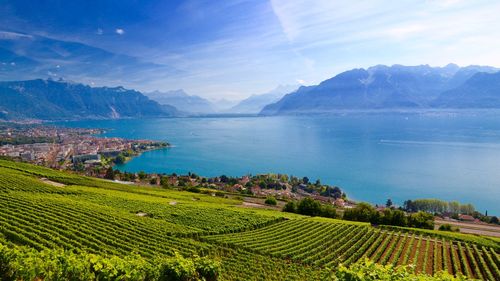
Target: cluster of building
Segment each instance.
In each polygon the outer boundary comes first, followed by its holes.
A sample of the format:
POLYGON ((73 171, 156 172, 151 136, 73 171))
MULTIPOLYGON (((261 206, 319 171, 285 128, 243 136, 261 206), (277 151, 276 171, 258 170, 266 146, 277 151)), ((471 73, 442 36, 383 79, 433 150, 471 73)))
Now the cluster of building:
POLYGON ((18 158, 24 161, 56 168, 67 168, 76 164, 81 163, 88 166, 101 162, 101 156, 112 158, 117 156, 124 151, 136 151, 138 147, 145 148, 155 143, 147 140, 131 140, 119 138, 110 138, 96 137, 92 135, 102 133, 102 130, 92 129, 68 128, 38 126, 34 127, 11 129, 5 129, 0 132, 0 136, 6 143, 8 139, 12 143, 0 145, 0 155, 18 158))

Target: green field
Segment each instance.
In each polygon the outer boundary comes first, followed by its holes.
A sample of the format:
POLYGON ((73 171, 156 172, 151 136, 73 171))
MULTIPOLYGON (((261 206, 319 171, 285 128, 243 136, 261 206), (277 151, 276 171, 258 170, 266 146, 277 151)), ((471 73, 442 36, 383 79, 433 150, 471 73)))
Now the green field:
MULTIPOLYGON (((188 258, 199 256, 211 258, 221 264, 218 280, 322 280, 331 278, 340 265, 351 266, 366 258, 384 265, 414 265, 416 273, 432 275, 442 271, 485 280, 500 280, 500 243, 496 240, 467 235, 448 235, 433 231, 397 228, 373 227, 368 224, 321 218, 313 218, 271 210, 244 207, 240 200, 166 189, 125 185, 52 170, 46 168, 0 160, 0 241, 5 249, 19 249, 21 254, 12 255, 27 260, 34 261, 25 257, 39 253, 50 256, 59 255, 73 259, 83 258, 89 255, 119 259, 122 265, 132 256, 143 259, 148 265, 160 257, 171 257, 177 253, 188 258), (46 253, 47 249, 61 249, 62 254, 46 253), (56 186, 53 182, 65 184, 56 186)), ((11 268, 22 267, 11 258, 11 268)), ((5 270, 0 263, 0 275, 5 270)), ((137 280, 131 277, 120 280, 137 280)), ((0 262, 3 253, 0 248, 0 262)), ((141 264, 136 261, 130 264, 141 264)))

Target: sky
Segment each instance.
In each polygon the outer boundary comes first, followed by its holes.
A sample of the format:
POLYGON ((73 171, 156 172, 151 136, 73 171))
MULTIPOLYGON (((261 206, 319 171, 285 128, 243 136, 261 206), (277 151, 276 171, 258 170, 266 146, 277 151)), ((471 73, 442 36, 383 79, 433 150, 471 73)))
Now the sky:
MULTIPOLYGON (((131 1, 127 0, 113 1, 74 0, 70 1, 42 0, 0 0, 0 49, 6 43, 17 54, 27 54, 26 49, 15 49, 17 45, 12 42, 23 36, 39 36, 65 42, 75 42, 104 50, 112 54, 129 56, 138 67, 127 68, 111 63, 107 66, 109 73, 99 75, 82 70, 78 75, 66 73, 57 63, 58 75, 88 83, 111 86, 122 85, 144 91, 183 89, 187 92, 211 99, 239 100, 254 94, 266 93, 279 85, 294 84, 314 85, 345 70, 383 64, 391 64, 444 66, 449 63, 500 66, 500 1, 421 0, 409 1, 261 0, 204 1, 200 0, 174 1, 131 1)), ((62 58, 69 63, 77 58, 67 55, 62 58)), ((50 58, 39 58, 45 63, 51 62, 50 58)), ((40 52, 30 55, 36 61, 40 52)), ((83 61, 90 65, 98 61, 83 61)))

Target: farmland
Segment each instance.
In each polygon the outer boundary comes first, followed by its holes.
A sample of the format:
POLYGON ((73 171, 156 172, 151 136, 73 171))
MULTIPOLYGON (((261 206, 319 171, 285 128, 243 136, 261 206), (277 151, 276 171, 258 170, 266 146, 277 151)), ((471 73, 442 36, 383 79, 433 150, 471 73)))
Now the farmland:
MULTIPOLYGON (((40 257, 60 257, 56 260, 70 260, 91 263, 101 256, 106 264, 124 269, 128 264, 137 271, 136 264, 144 264, 143 270, 156 271, 149 266, 162 257, 181 256, 194 259, 192 264, 203 263, 196 257, 205 257, 215 260, 220 265, 219 280, 315 280, 332 278, 332 272, 343 266, 353 266, 367 258, 379 264, 397 266, 412 265, 417 273, 434 275, 442 271, 455 275, 463 274, 471 278, 490 280, 500 280, 500 245, 497 240, 462 234, 445 234, 434 231, 389 227, 373 227, 368 224, 321 218, 314 218, 271 210, 244 207, 241 200, 175 190, 125 185, 56 171, 40 167, 0 160, 0 246, 0 260, 7 256, 13 264, 45 268, 28 262, 48 260, 40 257), (51 184, 42 177, 61 185, 51 184), (18 249, 13 253, 5 249, 18 249)), ((27 279, 38 276, 34 273, 20 278, 27 279)))

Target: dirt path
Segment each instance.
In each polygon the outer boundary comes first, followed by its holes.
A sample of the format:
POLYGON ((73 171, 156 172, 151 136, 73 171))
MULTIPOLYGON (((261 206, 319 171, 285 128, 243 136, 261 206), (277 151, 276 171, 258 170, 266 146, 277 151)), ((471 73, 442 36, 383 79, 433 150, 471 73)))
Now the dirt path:
POLYGON ((439 219, 435 221, 436 225, 436 229, 443 224, 447 224, 458 227, 461 233, 476 234, 496 237, 500 237, 500 226, 489 224, 473 223, 463 222, 459 222, 444 220, 439 220, 439 219))
POLYGON ((40 180, 44 183, 57 187, 65 187, 66 185, 64 184, 52 181, 46 178, 40 178, 40 180))

